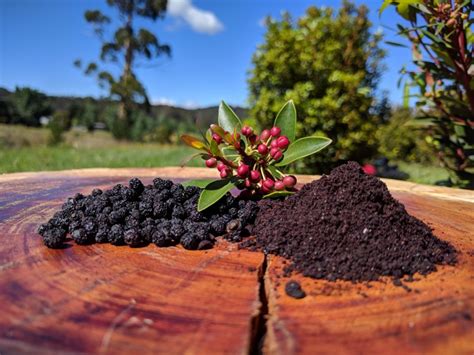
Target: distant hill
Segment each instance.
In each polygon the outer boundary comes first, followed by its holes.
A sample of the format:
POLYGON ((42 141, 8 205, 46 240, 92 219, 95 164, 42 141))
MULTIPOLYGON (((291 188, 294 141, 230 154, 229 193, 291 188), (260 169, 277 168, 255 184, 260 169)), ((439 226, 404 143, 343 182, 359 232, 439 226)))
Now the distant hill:
MULTIPOLYGON (((182 120, 198 122, 200 126, 206 126, 217 120, 218 106, 190 109, 179 107, 164 105, 151 105, 151 114, 156 117, 164 116, 168 118, 172 118, 179 121, 182 120)), ((54 111, 55 110, 67 110, 73 105, 83 105, 86 100, 92 100, 98 104, 102 108, 104 108, 112 103, 112 101, 107 99, 97 99, 89 97, 59 96, 48 96, 48 99, 54 111)), ((236 106, 232 106, 234 110, 239 117, 243 118, 247 117, 248 111, 246 108, 236 106)), ((8 97, 13 93, 4 88, 0 87, 0 100, 8 99, 8 97)))

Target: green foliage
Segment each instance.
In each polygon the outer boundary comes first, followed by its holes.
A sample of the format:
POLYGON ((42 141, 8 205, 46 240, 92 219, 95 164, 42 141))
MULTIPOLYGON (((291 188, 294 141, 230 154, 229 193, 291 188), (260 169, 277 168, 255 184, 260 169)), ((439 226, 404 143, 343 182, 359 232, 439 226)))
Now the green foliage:
POLYGON ((431 144, 443 165, 451 172, 452 183, 461 187, 474 188, 474 64, 473 60, 474 50, 474 34, 472 30, 474 5, 472 1, 408 0, 404 2, 385 0, 381 10, 390 5, 396 6, 398 12, 410 25, 398 25, 400 35, 406 38, 412 45, 412 55, 416 70, 401 70, 408 76, 406 97, 410 96, 409 87, 416 87, 417 91, 411 95, 416 98, 416 103, 419 108, 418 125, 429 135, 431 144))
POLYGON ((90 99, 86 99, 77 118, 77 123, 85 127, 90 132, 94 131, 95 123, 99 121, 99 112, 98 105, 94 101, 90 99))
POLYGON ((21 88, 17 87, 14 93, 9 97, 9 101, 7 105, 9 105, 9 112, 10 116, 7 123, 16 124, 21 124, 29 126, 40 126, 40 117, 51 115, 52 110, 46 95, 36 90, 27 87, 21 88))
MULTIPOLYGON (((112 72, 99 68, 98 63, 92 62, 83 68, 86 75, 95 75, 100 86, 108 89, 111 98, 119 102, 117 115, 112 127, 112 132, 119 139, 126 139, 131 138, 133 122, 133 112, 138 105, 149 106, 146 90, 135 74, 134 67, 137 59, 144 58, 148 60, 170 54, 170 46, 161 43, 153 33, 143 28, 136 28, 136 17, 153 20, 163 17, 167 6, 167 0, 107 0, 108 5, 116 9, 119 13, 119 25, 107 40, 104 36, 106 27, 112 23, 109 16, 103 14, 98 10, 87 10, 84 15, 87 22, 91 23, 102 44, 100 55, 100 60, 104 63, 122 64, 122 71, 120 75, 116 75, 112 72)), ((82 64, 80 60, 76 60, 74 64, 81 68, 82 64)))
POLYGON ((261 125, 268 126, 283 103, 292 98, 299 111, 300 120, 297 126, 297 136, 310 135, 314 132, 332 137, 334 143, 323 153, 306 160, 298 165, 299 171, 312 172, 323 172, 342 161, 350 159, 360 161, 369 158, 376 152, 377 144, 375 133, 380 122, 375 95, 381 68, 380 61, 384 54, 378 45, 381 38, 380 34, 372 34, 366 6, 357 7, 346 1, 337 13, 333 13, 333 9, 310 7, 302 17, 295 21, 286 12, 281 20, 267 19, 267 30, 264 43, 260 45, 253 57, 253 68, 250 73, 249 84, 250 91, 251 115, 257 119, 261 125))
POLYGON ((53 115, 48 125, 49 131, 50 129, 50 134, 48 138, 48 145, 53 146, 60 144, 63 140, 63 134, 68 126, 70 119, 67 111, 56 111, 53 115))
POLYGON ((291 143, 286 152, 284 158, 280 162, 276 163, 276 167, 285 166, 296 161, 317 153, 331 144, 331 140, 327 138, 323 137, 310 136, 301 138, 291 143))
MULTIPOLYGON (((291 143, 288 137, 295 137, 297 115, 294 103, 290 100, 279 110, 274 121, 272 130, 263 131, 258 135, 254 129, 248 126, 242 126, 241 120, 223 100, 219 108, 218 124, 211 124, 202 140, 189 135, 182 135, 181 139, 187 145, 199 151, 196 155, 206 160, 206 166, 218 169, 221 179, 206 183, 198 202, 198 211, 202 211, 215 203, 233 188, 241 189, 248 197, 259 198, 263 196, 280 197, 295 192, 296 177, 287 176, 279 169, 293 162, 314 154, 328 146, 331 142, 329 138, 312 136, 299 139, 291 143)), ((202 182, 193 182, 197 186, 204 186, 202 182)))
POLYGON ((381 126, 377 132, 377 136, 379 141, 379 152, 390 160, 399 161, 414 162, 426 164, 434 164, 435 158, 430 147, 431 137, 421 130, 415 128, 410 124, 415 116, 415 112, 410 109, 400 107, 393 110, 387 123, 381 126))

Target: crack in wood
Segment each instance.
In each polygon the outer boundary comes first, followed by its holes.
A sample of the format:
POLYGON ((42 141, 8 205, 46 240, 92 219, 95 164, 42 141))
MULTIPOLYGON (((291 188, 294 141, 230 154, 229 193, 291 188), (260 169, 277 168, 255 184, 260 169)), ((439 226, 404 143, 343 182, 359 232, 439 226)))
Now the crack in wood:
POLYGON ((251 322, 250 340, 248 354, 251 355, 256 355, 263 354, 264 341, 267 332, 268 306, 267 291, 266 293, 265 279, 267 272, 268 265, 267 264, 267 256, 265 253, 264 256, 263 262, 259 270, 258 275, 259 301, 260 305, 257 314, 252 317, 251 322))

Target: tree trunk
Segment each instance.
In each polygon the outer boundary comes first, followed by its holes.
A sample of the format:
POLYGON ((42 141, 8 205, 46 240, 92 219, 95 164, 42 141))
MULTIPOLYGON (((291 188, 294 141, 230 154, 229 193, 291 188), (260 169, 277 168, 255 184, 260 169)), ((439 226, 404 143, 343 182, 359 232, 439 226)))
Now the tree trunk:
MULTIPOLYGON (((132 70, 133 60, 133 48, 132 44, 133 32, 133 12, 134 4, 133 6, 133 0, 129 10, 126 24, 127 38, 125 44, 125 63, 123 72, 121 80, 122 84, 126 89, 127 85, 127 81, 133 76, 132 70)), ((123 130, 124 138, 128 137, 129 129, 132 123, 131 120, 131 107, 132 98, 127 96, 128 90, 124 90, 126 94, 122 94, 119 106, 118 115, 119 120, 123 130)))

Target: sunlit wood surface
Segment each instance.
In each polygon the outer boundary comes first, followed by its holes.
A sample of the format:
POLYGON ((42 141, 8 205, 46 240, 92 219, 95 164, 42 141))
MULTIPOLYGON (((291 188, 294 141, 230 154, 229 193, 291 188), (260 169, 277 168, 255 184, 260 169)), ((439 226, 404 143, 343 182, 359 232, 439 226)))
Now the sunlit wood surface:
MULTIPOLYGON (((152 245, 142 248, 117 247, 109 245, 75 246, 60 250, 46 249, 35 231, 38 225, 48 219, 67 197, 77 192, 88 193, 95 187, 107 188, 136 176, 149 183, 155 176, 183 179, 215 176, 214 170, 189 168, 162 168, 158 169, 89 169, 60 172, 22 173, 0 175, 0 353, 52 353, 63 352, 86 353, 184 353, 188 354, 247 353, 258 348, 257 320, 261 312, 260 301, 268 302, 268 314, 261 314, 267 320, 262 352, 271 354, 364 353, 409 353, 474 354, 474 192, 386 180, 393 195, 404 203, 410 212, 433 227, 437 236, 451 242, 460 252, 458 266, 440 267, 438 272, 406 284, 412 291, 396 287, 388 280, 366 284, 318 281, 294 275, 290 278, 300 281, 308 296, 300 301, 284 295, 284 286, 288 279, 281 277, 282 258, 270 257, 264 270, 264 254, 242 250, 222 241, 216 248, 206 251, 187 251, 179 247, 161 249, 152 245), (261 298, 259 272, 263 273, 265 298, 261 298)), ((299 182, 313 181, 313 176, 300 176, 299 182)))

